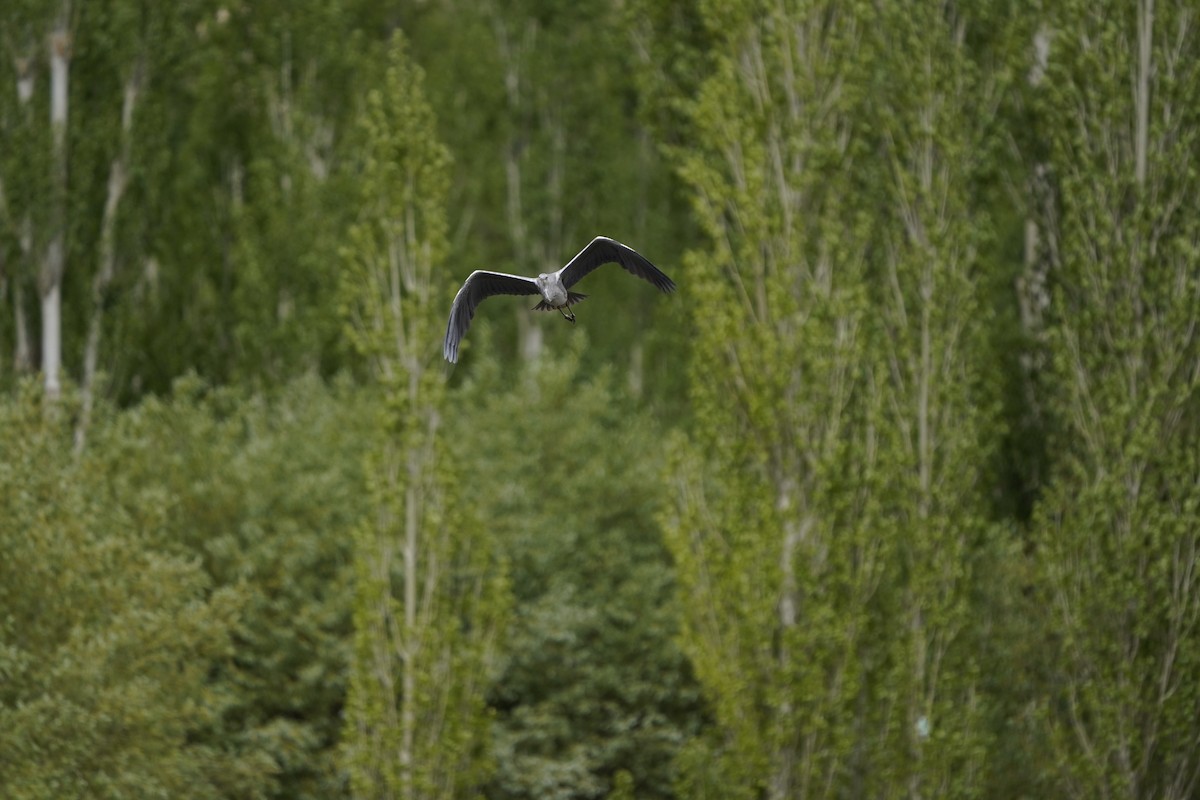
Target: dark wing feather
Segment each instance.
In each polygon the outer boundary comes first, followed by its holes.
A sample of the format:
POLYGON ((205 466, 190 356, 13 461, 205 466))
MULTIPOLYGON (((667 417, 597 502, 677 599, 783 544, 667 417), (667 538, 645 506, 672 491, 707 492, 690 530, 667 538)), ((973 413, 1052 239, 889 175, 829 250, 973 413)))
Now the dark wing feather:
POLYGON ((632 249, 610 238, 599 236, 594 239, 567 264, 558 271, 564 286, 569 288, 601 265, 608 263, 616 263, 632 274, 649 282, 665 293, 673 292, 676 287, 673 281, 644 257, 632 249))
POLYGON ((539 295, 540 291, 535 280, 531 278, 489 271, 477 270, 468 277, 454 298, 451 308, 444 345, 444 358, 453 364, 457 361, 460 342, 468 329, 476 309, 480 302, 488 297, 501 294, 512 295, 539 295))

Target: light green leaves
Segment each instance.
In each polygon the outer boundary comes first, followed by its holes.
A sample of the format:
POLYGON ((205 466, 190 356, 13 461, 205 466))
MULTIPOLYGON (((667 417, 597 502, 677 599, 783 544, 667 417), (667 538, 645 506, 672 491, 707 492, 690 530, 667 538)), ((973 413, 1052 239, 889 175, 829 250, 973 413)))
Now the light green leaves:
POLYGON ((436 137, 434 116, 423 92, 421 74, 397 32, 389 49, 382 89, 368 90, 362 117, 363 155, 359 187, 360 214, 344 251, 343 307, 352 341, 371 366, 382 401, 379 441, 366 457, 371 514, 355 529, 355 628, 343 756, 354 794, 365 797, 454 798, 474 795, 488 771, 484 698, 498 637, 507 612, 507 589, 492 545, 468 508, 460 506, 458 470, 446 459, 442 421, 446 388, 439 355, 447 283, 444 269, 449 156, 436 137))
POLYGON ((1183 687, 1198 655, 1193 634, 1200 589, 1191 578, 1197 564, 1194 495, 1196 482, 1197 418, 1200 294, 1194 253, 1200 230, 1195 214, 1180 212, 1197 192, 1198 119, 1192 98, 1200 88, 1194 11, 1186 4, 1141 2, 1107 7, 1070 4, 1049 19, 1055 30, 1045 84, 1039 96, 1049 144, 1049 164, 1057 190, 1055 216, 1047 219, 1055 292, 1048 338, 1054 379, 1048 399, 1059 426, 1060 461, 1037 518, 1040 565, 1062 645, 1057 674, 1064 700, 1043 710, 1060 767, 1056 776, 1063 792, 1080 797, 1119 792, 1142 797, 1185 797, 1200 760, 1193 728, 1182 719, 1197 719, 1197 696, 1183 687))

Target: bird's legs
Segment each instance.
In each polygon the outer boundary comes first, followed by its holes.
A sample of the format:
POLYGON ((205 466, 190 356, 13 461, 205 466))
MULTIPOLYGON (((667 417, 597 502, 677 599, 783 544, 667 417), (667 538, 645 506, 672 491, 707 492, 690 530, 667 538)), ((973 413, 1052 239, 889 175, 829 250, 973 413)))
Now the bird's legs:
POLYGON ((566 320, 573 324, 575 323, 576 319, 575 315, 571 312, 567 306, 563 306, 558 309, 563 316, 566 320))

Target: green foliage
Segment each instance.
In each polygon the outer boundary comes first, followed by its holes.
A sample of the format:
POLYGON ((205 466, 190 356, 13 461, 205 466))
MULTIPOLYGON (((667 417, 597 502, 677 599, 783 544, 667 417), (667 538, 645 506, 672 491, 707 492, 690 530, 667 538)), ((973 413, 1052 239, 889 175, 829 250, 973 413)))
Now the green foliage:
MULTIPOLYGON (((687 238, 691 223, 675 177, 639 116, 636 99, 635 51, 629 43, 620 7, 608 0, 489 2, 423 4, 405 20, 415 57, 428 71, 430 101, 438 112, 441 137, 453 151, 451 263, 459 280, 476 267, 525 274, 559 268, 596 234, 607 234, 632 245, 673 276, 679 269, 677 241, 687 238)), ((688 343, 679 333, 682 314, 678 303, 668 302, 618 270, 604 269, 589 276, 583 291, 596 294, 582 312, 596 321, 588 328, 596 363, 615 363, 656 403, 677 409, 682 375, 671 366, 688 343)), ((522 359, 520 333, 532 327, 524 303, 505 315, 502 302, 481 308, 481 315, 502 326, 489 356, 511 363, 522 359)), ((462 370, 470 371, 477 337, 469 337, 462 370)))
POLYGON ((1190 99, 1200 87, 1199 45, 1188 4, 1065 5, 1050 19, 1053 25, 1078 32, 1055 41, 1040 102, 1055 190, 1048 254, 1055 280, 1049 336, 1052 376, 1047 396, 1059 430, 1054 477, 1036 517, 1040 578, 1059 638, 1054 679, 1061 690, 1040 707, 1056 757, 1050 769, 1060 793, 1079 797, 1118 793, 1135 797, 1186 797, 1194 793, 1200 753, 1196 746, 1200 698, 1190 684, 1200 655, 1194 635, 1200 591, 1192 578, 1197 564, 1198 392, 1200 283, 1195 269, 1200 220, 1181 211, 1199 191, 1200 120, 1190 99))
POLYGON ((7 797, 817 797, 1194 797, 1200 772, 1198 486, 1200 46, 1194 6, 1182 0, 942 3, 805 0, 537 0, 433 3, 95 0, 72 4, 67 192, 52 158, 47 37, 65 2, 5 0, 0 8, 0 795, 7 797), (597 232, 627 240, 678 280, 680 293, 665 301, 615 269, 595 272, 577 329, 529 315, 525 302, 484 306, 457 370, 439 360, 446 308, 459 281, 475 267, 526 273, 557 266, 597 232), (68 251, 63 300, 64 370, 78 377, 91 322, 104 319, 87 444, 71 458, 69 429, 89 402, 48 404, 26 382, 39 361, 38 271, 63 223, 68 251), (129 87, 139 88, 128 127, 121 111, 129 87))
POLYGON ((270 398, 233 389, 211 390, 195 377, 180 381, 169 399, 151 399, 97 427, 84 460, 104 491, 134 520, 152 511, 163 518, 155 527, 155 544, 201 565, 210 585, 238 595, 238 615, 232 632, 230 659, 209 666, 208 676, 227 698, 212 738, 230 751, 251 754, 270 765, 270 796, 291 798, 330 797, 345 793, 345 774, 334 762, 345 698, 352 599, 350 533, 367 512, 361 453, 375 437, 373 399, 343 382, 328 387, 312 375, 281 388, 270 398))
MULTIPOLYGON (((121 152, 123 92, 131 75, 142 76, 129 134, 126 179, 113 228, 117 272, 103 299, 106 321, 100 362, 115 394, 129 400, 148 390, 168 392, 173 380, 191 369, 214 381, 275 383, 316 368, 328 376, 351 361, 335 306, 337 249, 354 208, 350 201, 351 125, 359 95, 348 87, 373 81, 385 30, 375 3, 220 3, 192 0, 167 6, 136 0, 105 0, 74 5, 70 70, 68 228, 68 264, 64 293, 65 368, 77 375, 107 206, 112 163, 121 152)), ((0 271, 20 281, 30 333, 37 339, 35 274, 48 238, 51 181, 45 36, 62 3, 5 3, 0 19, 6 33, 0 65, 0 126, 6 145, 0 157, 0 182, 6 202, 0 205, 0 271), (29 63, 34 93, 28 104, 16 99, 17 65, 29 63)), ((10 350, 15 333, 7 324, 0 334, 10 350)))
POLYGON ((192 22, 151 86, 171 94, 145 111, 145 136, 162 149, 134 148, 145 163, 139 234, 150 252, 124 272, 116 294, 121 312, 113 322, 125 358, 109 367, 122 394, 165 390, 176 376, 193 369, 210 380, 270 384, 315 369, 326 376, 351 363, 334 299, 338 283, 338 252, 347 223, 352 217, 353 120, 359 96, 351 86, 373 80, 381 42, 363 32, 376 23, 368 3, 206 3, 203 16, 192 22))
POLYGON ((886 203, 877 211, 881 255, 873 269, 871 304, 877 310, 872 380, 879 415, 876 534, 890 543, 890 569, 881 586, 875 616, 880 641, 888 642, 882 675, 872 681, 886 732, 877 755, 881 794, 888 785, 903 784, 911 795, 971 796, 983 791, 990 739, 983 726, 990 697, 982 696, 979 674, 984 640, 972 631, 989 609, 977 605, 976 587, 984 575, 1005 574, 993 561, 1013 554, 992 542, 998 531, 987 517, 986 471, 1003 429, 988 391, 986 329, 990 322, 983 282, 978 280, 979 254, 994 238, 990 220, 971 195, 983 166, 979 155, 995 149, 989 125, 999 88, 994 77, 982 74, 964 44, 970 8, 952 4, 940 7, 897 3, 867 39, 865 49, 878 59, 870 80, 872 104, 861 112, 873 125, 869 135, 887 170, 878 191, 886 203))
POLYGON ((215 734, 235 699, 230 685, 209 680, 212 670, 234 657, 233 640, 241 598, 231 587, 215 587, 196 559, 172 552, 161 542, 171 519, 166 502, 146 503, 134 515, 105 490, 106 474, 70 459, 70 426, 27 385, 0 403, 0 541, 5 555, 0 564, 0 795, 11 798, 162 796, 188 798, 263 797, 275 766, 260 753, 234 750, 215 734))
MULTIPOLYGON (((409 57, 404 39, 397 34, 389 53, 383 88, 368 91, 360 127, 362 139, 362 162, 359 176, 358 221, 350 229, 349 243, 341 255, 349 264, 340 289, 352 343, 394 390, 423 375, 434 375, 434 370, 419 369, 435 352, 432 346, 438 342, 448 282, 440 267, 446 251, 449 152, 436 138, 436 119, 423 91, 424 72, 409 57)), ((437 391, 441 380, 428 380, 428 391, 437 391)))
POLYGON ((522 371, 515 382, 504 379, 495 363, 480 364, 453 404, 451 440, 474 506, 487 515, 489 536, 499 543, 510 566, 516 612, 490 702, 496 711, 495 744, 498 769, 486 792, 493 798, 593 798, 617 790, 614 774, 628 775, 627 789, 644 798, 671 797, 672 759, 683 741, 698 729, 702 718, 698 693, 685 660, 675 643, 679 623, 668 558, 653 520, 661 500, 661 455, 655 426, 616 385, 611 369, 590 375, 580 366, 588 345, 578 330, 567 353, 522 371))
POLYGON ((684 646, 714 707, 719 731, 684 755, 680 790, 691 796, 753 797, 828 792, 850 757, 860 667, 854 653, 866 633, 867 605, 882 567, 885 544, 871 537, 863 519, 863 468, 855 459, 869 443, 861 399, 867 307, 863 287, 863 219, 847 203, 847 168, 853 156, 837 128, 845 124, 847 98, 832 90, 847 79, 855 9, 804 9, 795 19, 780 5, 761 10, 709 7, 705 25, 723 31, 713 68, 690 112, 696 144, 681 153, 681 171, 693 188, 697 214, 712 246, 690 254, 684 280, 692 296, 694 343, 689 382, 696 422, 672 447, 673 506, 663 518, 668 542, 677 565, 685 615, 684 646), (793 51, 810 54, 802 65, 789 65, 793 51), (816 80, 795 81, 789 69, 801 69, 816 80), (819 125, 818 108, 833 116, 831 124, 819 125), (815 23, 827 11, 828 25, 815 23))
POLYGON ((696 293, 691 395, 697 413, 691 442, 678 441, 672 471, 680 484, 675 507, 665 521, 688 612, 684 642, 717 712, 721 735, 686 755, 682 791, 703 795, 831 796, 841 794, 974 795, 983 791, 988 699, 980 696, 981 643, 970 631, 980 614, 977 579, 1012 552, 995 544, 983 479, 1001 429, 980 368, 988 319, 975 275, 978 251, 990 240, 988 221, 971 203, 995 85, 981 79, 962 44, 966 21, 956 7, 895 6, 881 23, 868 5, 770 4, 713 7, 705 20, 720 42, 691 114, 696 145, 679 153, 712 249, 692 253, 685 281, 696 293))
POLYGON ((371 367, 384 404, 376 420, 386 436, 366 456, 371 517, 356 528, 354 634, 343 756, 356 797, 453 798, 473 795, 488 773, 484 695, 496 646, 507 611, 507 588, 491 542, 460 501, 461 485, 452 463, 446 458, 441 422, 445 395, 444 374, 430 363, 439 363, 443 301, 448 298, 441 263, 445 253, 449 155, 436 138, 435 119, 424 94, 423 77, 398 33, 389 48, 383 87, 369 91, 361 123, 364 156, 360 178, 359 220, 350 230, 341 295, 349 336, 371 367))

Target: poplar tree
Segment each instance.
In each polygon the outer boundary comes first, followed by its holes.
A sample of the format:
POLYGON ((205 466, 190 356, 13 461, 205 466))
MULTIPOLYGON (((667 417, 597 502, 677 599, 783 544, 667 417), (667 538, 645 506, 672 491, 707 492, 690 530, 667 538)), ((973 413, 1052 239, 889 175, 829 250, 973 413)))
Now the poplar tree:
POLYGON ((717 731, 683 753, 680 792, 688 797, 833 796, 851 758, 855 699, 861 688, 857 651, 868 632, 868 608, 883 569, 881 543, 861 524, 872 499, 865 489, 877 446, 870 411, 862 402, 869 308, 865 292, 865 221, 848 187, 850 168, 861 155, 851 128, 850 57, 861 37, 860 9, 853 4, 748 2, 702 7, 713 42, 712 70, 689 109, 692 140, 679 157, 708 244, 688 256, 684 278, 694 316, 690 393, 695 415, 689 442, 676 442, 672 509, 665 514, 666 539, 676 561, 684 611, 683 643, 715 712, 717 731))
POLYGON ((345 253, 343 300, 351 338, 369 362, 386 403, 378 446, 368 457, 368 489, 374 505, 370 522, 358 528, 355 540, 355 628, 345 738, 345 762, 356 797, 451 798, 471 795, 486 776, 486 722, 483 699, 505 603, 505 591, 487 538, 462 509, 453 468, 444 455, 441 418, 445 397, 445 376, 441 360, 441 333, 450 293, 442 262, 445 252, 449 155, 435 137, 435 119, 423 91, 423 77, 398 34, 390 46, 382 86, 367 95, 362 120, 364 159, 361 176, 360 217, 351 230, 345 253))
POLYGON ((676 505, 665 522, 683 587, 686 647, 716 710, 719 735, 683 756, 688 795, 792 797, 886 795, 918 797, 980 794, 984 786, 988 734, 979 671, 979 576, 1005 553, 987 519, 986 469, 1000 427, 982 376, 987 314, 975 276, 990 228, 971 197, 974 179, 987 166, 988 118, 995 110, 998 86, 972 63, 966 43, 969 20, 957 4, 902 4, 880 11, 866 4, 760 2, 704 8, 716 51, 690 114, 691 132, 680 162, 711 247, 691 254, 685 281, 692 289, 695 326, 690 386, 696 416, 690 444, 676 447, 676 505))
POLYGON ((1200 33, 1194 3, 1140 0, 1135 3, 1064 3, 1047 12, 1049 60, 1039 99, 1054 197, 1043 206, 1044 250, 1052 286, 1047 338, 1053 374, 1047 404, 1055 418, 1053 478, 1035 514, 1039 572, 1058 645, 1051 693, 1041 705, 1052 754, 1048 771, 1064 797, 1192 798, 1200 785, 1200 691, 1195 680, 1200 664, 1200 442, 1200 219, 1194 211, 1200 187, 1200 33))
POLYGON ((887 543, 887 571, 874 607, 875 636, 864 657, 870 667, 867 720, 859 734, 870 742, 871 759, 861 765, 872 794, 917 797, 973 796, 983 792, 989 738, 977 647, 992 610, 980 605, 978 584, 1003 577, 994 560, 1012 553, 996 541, 997 528, 988 520, 987 469, 1001 432, 996 405, 986 383, 988 311, 978 274, 992 240, 989 219, 974 198, 979 173, 987 169, 1000 86, 997 76, 983 73, 967 46, 971 4, 903 2, 889 4, 869 32, 859 55, 867 66, 862 84, 869 89, 862 113, 877 161, 867 167, 859 191, 864 201, 879 197, 870 294, 875 310, 868 383, 878 423, 873 535, 887 543))

